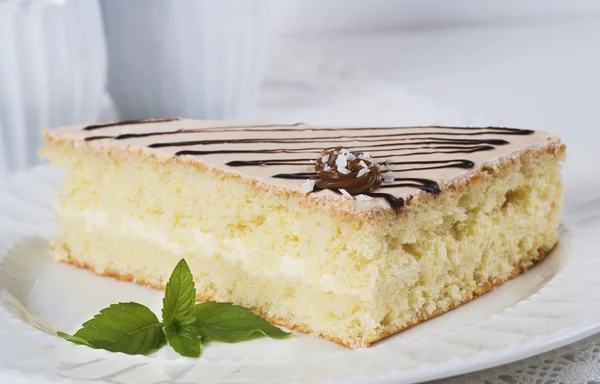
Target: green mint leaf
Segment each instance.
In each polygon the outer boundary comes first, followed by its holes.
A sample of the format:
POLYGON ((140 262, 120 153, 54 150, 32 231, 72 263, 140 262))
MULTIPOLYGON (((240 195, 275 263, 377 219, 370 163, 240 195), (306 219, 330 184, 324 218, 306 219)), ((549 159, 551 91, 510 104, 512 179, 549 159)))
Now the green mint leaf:
POLYGON ((56 335, 68 341, 70 341, 74 343, 87 346, 91 348, 95 348, 95 347, 82 338, 73 336, 59 331, 56 335))
MULTIPOLYGON (((85 341, 85 345, 114 352, 120 352, 128 354, 147 354, 162 347, 166 342, 165 336, 162 330, 162 325, 154 313, 143 305, 131 302, 114 304, 101 310, 94 318, 86 322, 73 336, 69 336, 68 340, 75 342, 85 341)), ((59 335, 64 338, 65 333, 59 335)))
POLYGON ((193 325, 195 320, 194 313, 194 307, 196 295, 195 285, 192 274, 186 261, 183 258, 174 269, 166 286, 165 296, 163 300, 162 316, 167 340, 174 350, 183 356, 190 357, 199 357, 201 353, 201 341, 199 333, 193 325))
POLYGON ((194 280, 192 274, 186 261, 183 258, 174 269, 166 286, 165 295, 163 301, 162 315, 165 328, 169 327, 172 323, 176 322, 178 327, 182 327, 193 324, 194 320, 193 308, 195 303, 196 293, 194 280))
POLYGON ((200 357, 202 347, 199 333, 193 325, 178 326, 177 324, 171 324, 165 328, 166 337, 168 342, 175 351, 181 355, 187 357, 200 357))
POLYGON ((262 318, 256 315, 246 308, 228 303, 208 302, 195 305, 194 311, 196 319, 195 325, 202 338, 207 341, 218 341, 230 343, 234 343, 248 340, 262 336, 268 336, 272 338, 279 339, 287 338, 291 333, 286 332, 272 325, 262 318))

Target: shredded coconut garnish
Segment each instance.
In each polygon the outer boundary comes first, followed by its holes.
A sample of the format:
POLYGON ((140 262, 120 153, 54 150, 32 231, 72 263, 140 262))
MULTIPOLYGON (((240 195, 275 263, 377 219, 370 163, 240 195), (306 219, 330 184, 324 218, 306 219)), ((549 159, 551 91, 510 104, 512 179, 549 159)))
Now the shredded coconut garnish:
POLYGON ((303 192, 308 193, 312 192, 314 190, 315 182, 314 180, 308 179, 301 184, 301 187, 303 191, 303 192))
POLYGON ((352 199, 352 195, 349 194, 351 193, 349 193, 344 189, 339 189, 340 192, 344 197, 352 199))
POLYGON ((346 168, 347 164, 347 160, 345 155, 342 153, 340 153, 336 159, 336 166, 339 168, 346 168))
POLYGON ((358 172, 356 177, 359 178, 364 175, 370 172, 371 172, 369 168, 361 168, 359 172, 358 172))
POLYGON ((348 148, 339 147, 326 149, 317 158, 315 169, 316 176, 314 185, 320 189, 338 190, 342 189, 351 196, 379 188, 382 182, 382 174, 379 165, 371 157, 370 153, 351 152, 348 148))
POLYGON ((350 174, 351 172, 351 171, 344 167, 339 167, 338 165, 338 172, 342 173, 343 174, 350 174))
POLYGON ((386 173, 384 176, 384 182, 389 183, 390 183, 395 181, 395 177, 394 175, 390 173, 386 173))
POLYGON ((367 201, 372 200, 374 199, 370 196, 362 194, 358 194, 360 195, 355 196, 356 200, 361 201, 367 201))

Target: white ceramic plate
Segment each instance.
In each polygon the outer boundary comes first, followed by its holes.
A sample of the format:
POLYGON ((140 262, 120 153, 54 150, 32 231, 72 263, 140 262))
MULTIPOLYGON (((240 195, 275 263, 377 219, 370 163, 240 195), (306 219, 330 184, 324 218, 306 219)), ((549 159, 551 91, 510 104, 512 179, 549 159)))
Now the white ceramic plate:
POLYGON ((181 358, 167 347, 152 356, 130 356, 91 349, 66 342, 52 335, 57 330, 72 332, 100 309, 116 301, 138 301, 158 312, 162 292, 93 275, 85 271, 52 261, 47 254, 48 239, 56 230, 52 208, 60 173, 44 165, 0 183, 0 379, 60 382, 91 380, 113 383, 246 383, 383 382, 406 383, 450 376, 505 363, 549 350, 600 331, 600 192, 600 179, 597 175, 600 158, 571 152, 565 168, 566 201, 559 246, 547 259, 522 276, 469 304, 379 343, 372 348, 352 351, 299 333, 284 341, 261 339, 239 344, 210 344, 200 359, 181 358))

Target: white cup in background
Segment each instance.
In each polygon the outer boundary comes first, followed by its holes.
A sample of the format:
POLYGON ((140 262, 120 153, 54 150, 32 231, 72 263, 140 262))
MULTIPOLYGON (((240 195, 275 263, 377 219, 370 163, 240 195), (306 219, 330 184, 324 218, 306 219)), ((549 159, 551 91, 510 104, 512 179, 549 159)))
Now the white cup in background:
POLYGON ((106 80, 106 53, 101 11, 97 0, 1 0, 0 5, 0 173, 22 169, 38 162, 37 149, 42 143, 40 130, 63 125, 92 122, 97 119, 101 106, 101 96, 104 92, 106 80))
POLYGON ((105 23, 109 56, 109 79, 108 88, 122 119, 181 117, 204 119, 231 119, 244 117, 255 104, 266 53, 268 26, 268 2, 264 0, 103 0, 102 5, 105 23))

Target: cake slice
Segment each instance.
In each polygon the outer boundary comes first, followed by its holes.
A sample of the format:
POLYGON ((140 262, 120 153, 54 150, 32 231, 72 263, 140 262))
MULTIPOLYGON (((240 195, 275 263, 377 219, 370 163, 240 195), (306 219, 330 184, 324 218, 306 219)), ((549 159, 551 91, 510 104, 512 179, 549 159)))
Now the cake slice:
POLYGON ((185 257, 195 277, 199 300, 231 301, 249 308, 274 323, 328 339, 351 348, 363 347, 459 306, 528 269, 555 246, 562 204, 561 163, 565 156, 565 145, 548 133, 508 128, 416 127, 368 127, 342 128, 295 125, 268 125, 172 119, 68 127, 44 132, 46 145, 41 154, 68 171, 57 206, 60 234, 50 248, 54 258, 98 273, 163 289, 176 262, 185 257))

